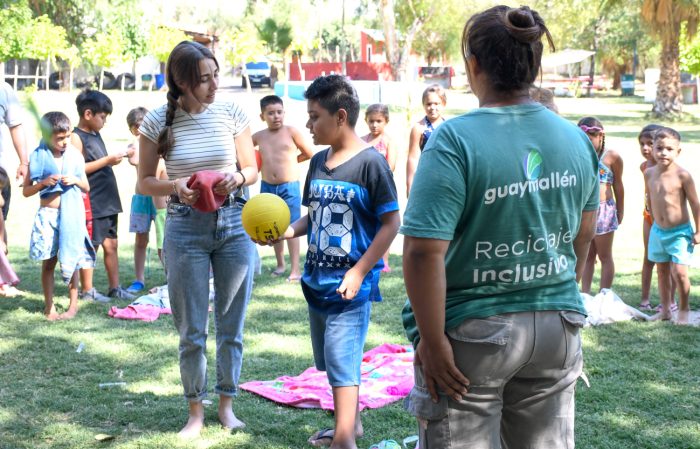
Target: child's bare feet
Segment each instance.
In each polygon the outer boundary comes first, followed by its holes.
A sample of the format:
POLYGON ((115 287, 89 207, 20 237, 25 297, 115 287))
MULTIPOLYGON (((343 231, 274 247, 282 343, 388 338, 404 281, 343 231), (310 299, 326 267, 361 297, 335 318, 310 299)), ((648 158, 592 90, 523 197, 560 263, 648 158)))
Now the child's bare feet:
POLYGON ((232 430, 239 430, 245 428, 245 423, 238 419, 235 415, 232 409, 232 398, 225 396, 220 396, 218 412, 220 422, 224 428, 232 430))
POLYGON ((59 319, 62 320, 71 319, 75 317, 79 309, 75 308, 69 308, 67 311, 59 315, 59 319))
POLYGON ((202 402, 191 402, 189 404, 189 414, 187 423, 180 431, 177 436, 181 439, 190 439, 199 437, 200 433, 204 426, 204 410, 202 402))
POLYGON ((52 321, 59 320, 60 316, 53 305, 49 307, 44 309, 44 314, 47 320, 52 321))
POLYGON ((660 320, 664 321, 668 321, 672 319, 672 314, 670 313, 659 312, 649 318, 649 321, 656 321, 660 320))
POLYGON ((688 311, 682 310, 678 310, 676 317, 674 321, 673 320, 674 324, 684 325, 688 325, 690 324, 689 317, 690 312, 688 311))

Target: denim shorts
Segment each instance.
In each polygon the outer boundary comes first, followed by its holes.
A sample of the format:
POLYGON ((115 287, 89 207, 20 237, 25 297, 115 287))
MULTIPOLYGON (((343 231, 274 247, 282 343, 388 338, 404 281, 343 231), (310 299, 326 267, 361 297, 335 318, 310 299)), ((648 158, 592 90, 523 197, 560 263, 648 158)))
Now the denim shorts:
POLYGON ((35 217, 30 239, 30 258, 33 260, 46 260, 56 256, 59 248, 59 208, 40 207, 35 217))
POLYGON ((361 365, 371 312, 371 302, 367 301, 357 307, 347 308, 341 311, 319 310, 315 308, 309 307, 310 330, 315 364, 316 368, 321 371, 326 371, 329 383, 332 387, 359 386, 361 379, 361 365))
POLYGON ((155 220, 156 216, 156 210, 151 196, 137 194, 132 195, 130 214, 129 232, 134 233, 149 233, 150 231, 151 221, 155 220))
POLYGON ((290 222, 293 223, 300 218, 301 197, 300 190, 300 183, 297 181, 279 184, 272 184, 261 181, 260 193, 272 193, 282 198, 288 206, 290 211, 290 222))
POLYGON ((663 263, 670 262, 681 265, 690 265, 692 259, 693 247, 692 243, 693 235, 693 227, 688 223, 668 229, 660 228, 655 222, 651 228, 649 236, 648 247, 648 259, 653 262, 663 263))

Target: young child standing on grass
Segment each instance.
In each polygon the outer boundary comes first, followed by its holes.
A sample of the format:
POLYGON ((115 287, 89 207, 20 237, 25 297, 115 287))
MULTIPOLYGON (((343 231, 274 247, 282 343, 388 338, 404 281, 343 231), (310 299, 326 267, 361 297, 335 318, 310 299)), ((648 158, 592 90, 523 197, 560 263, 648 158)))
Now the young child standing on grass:
MULTIPOLYGON (((641 310, 653 310, 650 301, 650 295, 652 272, 655 264, 648 259, 648 246, 650 229, 653 224, 653 218, 651 212, 648 189, 645 182, 644 210, 643 211, 643 233, 644 255, 641 276, 641 300, 638 308, 641 310)), ((656 165, 656 161, 653 154, 653 136, 655 131, 663 127, 655 124, 648 124, 640 132, 638 139, 641 154, 645 159, 640 165, 640 169, 643 174, 648 169, 656 165)), ((672 278, 670 284, 672 289, 671 296, 672 299, 671 308, 672 312, 677 310, 677 305, 675 301, 675 284, 672 278)), ((657 311, 661 310, 660 303, 657 311)))
POLYGON ((590 246, 582 276, 582 292, 590 293, 596 258, 601 261, 600 289, 610 289, 614 280, 615 269, 612 251, 614 233, 623 219, 624 209, 624 189, 622 181, 623 163, 621 156, 617 152, 605 149, 605 134, 602 123, 594 117, 585 117, 578 121, 578 126, 585 132, 592 144, 598 156, 598 170, 600 186, 600 201, 597 218, 596 235, 590 246))
POLYGON ((420 154, 432 133, 445 119, 442 115, 442 111, 446 105, 446 94, 444 89, 438 84, 434 84, 427 87, 424 91, 422 97, 422 103, 426 114, 420 121, 415 124, 411 130, 409 138, 409 143, 406 178, 407 188, 407 197, 410 191, 414 175, 418 165, 420 154))
POLYGON ((303 191, 302 204, 308 208, 308 215, 292 223, 282 238, 289 239, 306 234, 309 245, 301 285, 308 306, 312 344, 316 368, 326 372, 333 391, 335 418, 335 428, 319 430, 307 440, 314 446, 330 445, 332 449, 356 448, 355 438, 363 434, 358 405, 363 349, 369 323, 371 302, 382 300, 378 286, 382 264, 381 259, 397 233, 400 222, 396 189, 391 170, 385 158, 363 141, 355 132, 360 106, 356 91, 342 75, 330 75, 317 78, 308 88, 305 94, 309 118, 307 124, 315 143, 331 146, 313 155, 303 191))
MULTIPOLYGON (((20 280, 12 268, 7 255, 8 251, 6 242, 1 236, 6 235, 4 215, 0 214, 0 297, 14 297, 22 292, 15 287, 20 280)), ((4 189, 10 182, 7 172, 0 166, 0 190, 4 189)), ((0 208, 4 207, 5 199, 0 195, 0 208)))
MULTIPOLYGON (((363 140, 374 147, 387 161, 392 171, 392 173, 395 169, 396 161, 396 152, 391 145, 391 141, 389 137, 384 131, 389 121, 389 110, 388 106, 379 103, 368 106, 365 112, 365 121, 369 128, 370 133, 362 137, 363 140)), ((383 256, 384 266, 381 272, 391 272, 389 261, 389 249, 383 256)))
POLYGON ((644 174, 654 222, 650 231, 648 246, 648 259, 656 263, 662 310, 651 319, 672 320, 670 276, 674 279, 679 293, 679 305, 676 324, 689 324, 689 305, 690 283, 688 271, 694 245, 700 243, 700 205, 693 179, 690 173, 678 165, 676 161, 681 151, 681 135, 673 129, 664 127, 655 131, 653 153, 657 164, 647 169, 644 174), (688 204, 692 212, 695 228, 695 233, 691 225, 688 204))
POLYGON ((124 156, 130 156, 134 150, 128 150, 109 155, 100 133, 112 111, 112 101, 102 92, 86 89, 77 96, 76 103, 79 116, 79 122, 72 135, 71 142, 83 155, 85 162, 85 168, 90 186, 90 201, 92 213, 92 242, 96 251, 102 246, 104 253, 104 262, 109 284, 109 288, 107 297, 98 292, 92 285, 92 269, 86 271, 81 275, 82 287, 81 298, 103 302, 108 302, 111 298, 132 300, 136 297, 119 285, 118 244, 117 236, 118 216, 122 211, 117 182, 112 167, 120 163, 124 156))
MULTIPOLYGON (((282 198, 287 204, 290 210, 291 223, 299 219, 301 202, 298 164, 311 158, 313 151, 311 145, 305 140, 300 131, 293 127, 284 125, 285 110, 282 99, 275 95, 264 96, 260 101, 261 113, 260 118, 266 122, 267 128, 252 135, 254 145, 258 147, 262 162, 261 172, 262 176, 260 192, 274 194, 282 198)), ((298 239, 290 239, 287 243, 289 252, 291 269, 287 282, 298 282, 301 277, 299 258, 300 248, 298 239)), ((274 245, 277 264, 276 268, 272 271, 273 276, 282 276, 286 270, 284 255, 284 242, 279 242, 274 245)))
MULTIPOLYGON (((162 236, 167 205, 166 198, 161 196, 155 197, 141 194, 137 182, 131 203, 129 231, 136 234, 134 244, 134 269, 135 279, 126 290, 130 293, 134 294, 139 292, 145 288, 145 266, 152 220, 156 225, 156 235, 158 242, 158 255, 162 262, 162 236)), ((131 110, 127 115, 127 124, 132 135, 137 138, 140 136, 139 127, 148 111, 142 107, 138 107, 131 110)), ((138 141, 129 145, 128 150, 131 154, 128 159, 129 163, 138 169, 139 158, 138 141)), ((159 179, 166 179, 164 162, 161 158, 158 164, 156 176, 159 179)))
POLYGON ((31 233, 30 248, 30 258, 34 260, 42 260, 41 280, 45 303, 44 312, 48 320, 67 319, 73 318, 77 312, 79 269, 94 267, 95 252, 88 236, 85 224, 85 212, 81 191, 88 192, 90 187, 85 173, 85 163, 80 153, 70 145, 71 125, 67 116, 60 112, 49 112, 42 117, 41 122, 43 140, 30 156, 29 169, 23 184, 23 195, 27 197, 40 193, 40 204, 31 233), (61 274, 64 281, 69 284, 69 310, 59 315, 54 305, 54 271, 57 262, 60 262, 61 274))

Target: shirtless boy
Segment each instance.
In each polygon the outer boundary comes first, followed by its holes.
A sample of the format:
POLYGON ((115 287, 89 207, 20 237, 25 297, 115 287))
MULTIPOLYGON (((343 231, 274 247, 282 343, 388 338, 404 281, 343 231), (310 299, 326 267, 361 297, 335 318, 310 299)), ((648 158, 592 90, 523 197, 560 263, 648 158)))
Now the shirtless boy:
POLYGON ((670 320, 672 316, 669 272, 675 282, 679 295, 679 308, 675 323, 680 324, 689 324, 689 304, 690 282, 688 274, 688 266, 692 258, 693 245, 700 243, 700 204, 691 174, 675 162, 681 151, 680 143, 681 138, 678 132, 668 127, 663 127, 654 134, 653 154, 657 164, 644 172, 654 222, 650 231, 648 250, 648 258, 657 265, 658 282, 662 308, 652 319, 670 320), (696 232, 691 225, 688 204, 692 212, 696 232))
MULTIPOLYGON (((262 161, 261 168, 262 175, 261 188, 261 193, 270 193, 280 196, 289 206, 292 223, 300 218, 301 197, 300 193, 298 164, 311 158, 313 151, 311 146, 303 137, 300 131, 293 127, 284 125, 284 117, 285 113, 282 99, 275 95, 269 95, 260 99, 261 113, 260 118, 267 123, 267 129, 257 132, 252 136, 254 144, 258 147, 262 161)), ((299 262, 299 238, 287 239, 291 266, 291 270, 287 282, 297 282, 301 277, 299 262)), ((284 258, 284 242, 280 241, 274 245, 277 265, 272 274, 279 277, 286 272, 286 266, 284 258)))

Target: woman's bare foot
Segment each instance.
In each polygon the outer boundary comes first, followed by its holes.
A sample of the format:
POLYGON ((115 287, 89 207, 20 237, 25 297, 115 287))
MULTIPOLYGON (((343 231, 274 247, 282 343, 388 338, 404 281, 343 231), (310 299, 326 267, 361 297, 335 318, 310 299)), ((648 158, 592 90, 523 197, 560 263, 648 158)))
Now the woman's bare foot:
POLYGON ((71 319, 75 317, 79 309, 75 308, 69 308, 67 311, 59 315, 59 319, 62 320, 71 319))
POLYGON ((189 414, 187 423, 180 431, 177 436, 181 439, 190 439, 199 437, 200 433, 204 426, 204 408, 201 402, 189 401, 189 414))
POLYGON ((233 401, 231 397, 221 395, 219 403, 218 412, 220 422, 224 428, 232 430, 239 430, 245 428, 245 423, 238 419, 235 415, 232 409, 232 403, 233 401))

